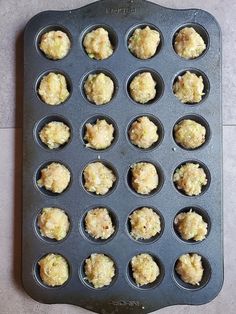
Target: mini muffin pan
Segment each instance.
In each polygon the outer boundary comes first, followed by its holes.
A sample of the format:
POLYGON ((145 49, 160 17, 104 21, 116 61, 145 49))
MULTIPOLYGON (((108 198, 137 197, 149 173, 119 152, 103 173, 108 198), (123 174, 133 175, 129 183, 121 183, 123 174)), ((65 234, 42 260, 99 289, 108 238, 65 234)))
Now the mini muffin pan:
POLYGON ((213 16, 203 10, 173 10, 142 0, 103 0, 73 11, 49 11, 41 13, 31 19, 25 28, 24 47, 24 140, 22 274, 24 288, 31 297, 42 303, 65 303, 77 305, 98 313, 147 313, 166 306, 178 304, 203 304, 213 299, 220 291, 223 281, 222 200, 222 133, 221 110, 221 35, 219 26, 213 16), (200 163, 206 171, 208 182, 201 195, 189 197, 177 190, 172 180, 175 168, 189 161, 200 163), (130 235, 129 215, 136 209, 144 206, 153 208, 161 216, 162 232, 151 241, 134 240, 130 235), (60 207, 67 213, 71 224, 67 237, 61 241, 48 240, 41 236, 37 226, 37 218, 43 207, 60 207), (85 280, 84 261, 93 253, 103 253, 112 258, 116 268, 116 274, 109 286, 96 290, 85 280), (99 196, 87 192, 83 185, 82 172, 86 165, 95 161, 101 161, 115 172, 117 179, 113 187, 107 195, 99 196), (205 87, 205 95, 199 105, 183 104, 173 95, 172 87, 178 75, 188 70, 203 75, 205 87), (174 221, 177 214, 192 208, 201 214, 208 223, 209 229, 206 239, 201 242, 183 241, 175 230, 174 221), (62 287, 45 287, 39 276, 38 260, 49 253, 58 253, 65 257, 69 266, 69 279, 62 287), (155 55, 147 60, 139 60, 129 52, 127 42, 133 31, 138 27, 147 25, 160 32, 161 43, 155 55), (37 93, 38 85, 42 76, 50 72, 62 73, 67 79, 70 96, 64 103, 57 106, 50 106, 41 101, 37 93), (88 73, 106 72, 114 81, 115 91, 112 99, 107 105, 97 106, 89 102, 84 94, 83 85, 88 73), (54 161, 64 164, 71 171, 71 181, 67 189, 61 194, 56 195, 37 186, 36 182, 41 168, 54 161), (174 125, 186 117, 199 121, 206 127, 206 141, 199 149, 190 150, 184 149, 175 142, 173 135, 174 125), (110 239, 104 241, 92 239, 84 230, 84 218, 87 211, 96 207, 106 207, 110 212, 116 230, 110 239), (175 53, 173 43, 176 32, 186 26, 194 27, 202 36, 207 47, 201 56, 193 60, 185 60, 175 53), (156 166, 160 180, 159 187, 148 196, 136 194, 130 183, 130 165, 142 161, 151 162, 156 166), (100 151, 85 147, 84 138, 85 124, 103 117, 114 124, 115 138, 110 148, 100 151), (147 116, 158 125, 160 138, 150 149, 143 150, 131 144, 128 137, 129 127, 136 117, 147 116), (115 51, 107 60, 97 61, 89 58, 83 48, 82 42, 86 33, 100 26, 107 30, 115 51), (61 30, 67 33, 71 41, 70 53, 61 60, 50 60, 39 50, 40 35, 51 30, 61 30), (130 264, 132 257, 141 253, 149 253, 160 266, 160 275, 154 283, 138 288, 133 279, 130 264), (129 97, 128 84, 134 75, 149 70, 158 85, 156 98, 145 105, 138 104, 129 97), (175 271, 175 265, 179 256, 186 253, 197 253, 202 256, 204 275, 199 286, 192 286, 184 283, 175 271), (44 124, 51 121, 62 121, 71 128, 71 137, 68 143, 55 150, 50 150, 42 144, 38 135, 44 124))

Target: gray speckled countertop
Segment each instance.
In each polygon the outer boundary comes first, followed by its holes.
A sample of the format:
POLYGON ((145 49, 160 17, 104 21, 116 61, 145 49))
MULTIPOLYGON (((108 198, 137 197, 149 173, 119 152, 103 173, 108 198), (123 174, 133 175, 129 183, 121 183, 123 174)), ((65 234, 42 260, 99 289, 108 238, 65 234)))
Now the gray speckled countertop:
MULTIPOLYGON (((93 1, 85 0, 43 0, 39 1, 27 0, 0 0, 0 75, 2 79, 0 90, 1 101, 0 110, 0 141, 1 145, 0 162, 1 167, 0 174, 1 189, 0 198, 0 309, 0 314, 25 314, 48 313, 67 314, 92 313, 71 305, 46 305, 38 303, 26 295, 21 286, 20 272, 21 200, 21 146, 22 134, 21 129, 22 123, 21 118, 23 75, 22 31, 27 21, 38 12, 50 9, 61 10, 77 8, 93 1)), ((228 0, 159 0, 154 2, 171 8, 188 8, 197 7, 208 11, 213 14, 221 25, 223 36, 223 112, 224 134, 224 193, 225 281, 222 291, 217 298, 208 304, 196 307, 192 306, 178 306, 162 309, 157 313, 184 313, 193 314, 200 313, 215 314, 227 312, 228 314, 235 313, 236 301, 236 251, 235 247, 236 230, 235 226, 236 220, 236 195, 235 191, 236 181, 236 74, 236 2, 228 0)))

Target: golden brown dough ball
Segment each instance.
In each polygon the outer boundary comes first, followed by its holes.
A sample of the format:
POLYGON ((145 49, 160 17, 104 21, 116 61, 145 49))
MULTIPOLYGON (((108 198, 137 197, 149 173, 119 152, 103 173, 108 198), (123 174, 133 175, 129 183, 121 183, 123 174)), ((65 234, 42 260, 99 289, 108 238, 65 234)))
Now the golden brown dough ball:
POLYGON ((101 254, 93 253, 85 262, 85 272, 86 278, 96 289, 99 288, 110 285, 112 279, 115 275, 115 267, 114 263, 111 258, 103 254, 101 254))
POLYGON ((175 226, 182 238, 182 239, 187 240, 193 239, 195 241, 201 241, 205 239, 207 232, 207 223, 203 220, 202 216, 191 210, 190 211, 181 213, 176 216, 174 222, 175 226))
POLYGON ((160 272, 159 268, 157 264, 149 254, 144 253, 133 257, 131 261, 132 270, 134 279, 137 285, 137 286, 141 286, 146 285, 150 283, 152 283, 156 280, 160 273, 160 272))
POLYGON ((102 105, 108 103, 112 98, 114 91, 114 84, 111 78, 103 73, 98 73, 100 74, 90 74, 85 82, 84 87, 85 93, 88 100, 96 104, 97 105, 102 105))
POLYGON ((175 183, 178 189, 182 190, 185 194, 189 196, 198 195, 202 192, 202 187, 206 185, 207 184, 207 180, 206 175, 203 168, 200 167, 199 164, 191 163, 186 163, 176 170, 174 174, 173 180, 175 183))
POLYGON ((89 147, 98 150, 105 149, 107 148, 111 145, 114 138, 113 134, 114 132, 114 128, 112 124, 106 123, 108 122, 104 119, 100 120, 98 118, 95 124, 87 123, 86 126, 86 132, 84 137, 85 141, 87 141, 86 147, 89 147))
POLYGON ((181 280, 185 282, 186 283, 193 285, 199 285, 202 279, 203 274, 204 270, 202 265, 201 256, 197 254, 183 254, 178 260, 176 266, 176 271, 180 276, 181 280))
POLYGON ((102 60, 106 59, 112 55, 113 53, 113 49, 112 45, 110 41, 108 32, 107 32, 104 28, 100 27, 96 29, 91 31, 92 32, 87 33, 83 41, 83 45, 89 57, 98 60, 102 60))
POLYGON ((70 180, 70 171, 63 165, 59 163, 53 162, 46 167, 41 170, 41 176, 37 183, 39 187, 43 187, 47 190, 51 191, 54 193, 61 193, 68 187, 70 180))
POLYGON ((50 31, 46 33, 43 34, 41 38, 39 47, 48 58, 51 59, 56 60, 64 58, 68 53, 70 49, 71 45, 70 41, 66 33, 58 30, 56 31, 50 31))
POLYGON ((173 90, 176 97, 183 103, 199 103, 202 99, 203 94, 204 96, 204 85, 202 76, 198 76, 194 73, 188 71, 183 75, 178 77, 177 81, 174 83, 173 90))
POLYGON ((40 232, 42 236, 47 237, 51 239, 61 240, 65 238, 69 230, 70 223, 68 217, 62 209, 57 208, 53 208, 49 207, 51 208, 43 208, 42 213, 39 215, 38 220, 38 225, 40 229, 40 232))
POLYGON ((149 26, 144 27, 146 28, 140 29, 142 28, 137 28, 132 35, 129 40, 129 44, 128 47, 131 52, 138 58, 143 59, 148 59, 152 57, 156 52, 158 46, 160 42, 160 35, 158 31, 152 29, 151 30, 149 26))
POLYGON ((51 149, 55 149, 68 142, 68 141, 70 137, 70 129, 67 125, 62 122, 55 121, 51 121, 44 126, 39 133, 39 136, 42 142, 46 145, 51 149))
POLYGON ((54 287, 55 286, 60 286, 62 285, 68 280, 69 276, 69 269, 68 264, 64 257, 60 255, 51 253, 42 258, 38 263, 38 264, 40 268, 40 276, 44 284, 54 287))
POLYGON ((189 119, 185 119, 176 124, 174 128, 174 133, 175 141, 183 147, 187 149, 195 149, 201 146, 205 141, 206 132, 206 128, 199 123, 193 120, 189 119))
POLYGON ((88 212, 85 218, 85 228, 86 230, 90 235, 96 239, 108 239, 114 232, 115 231, 112 222, 111 218, 107 209, 105 208, 95 208, 93 209, 88 211, 88 212))
POLYGON ((135 122, 133 122, 129 130, 129 136, 131 143, 139 147, 140 148, 146 149, 151 147, 154 143, 158 141, 159 136, 157 130, 158 132, 158 128, 147 116, 143 116, 138 118, 135 122))
POLYGON ((150 193, 155 189, 157 188, 159 179, 158 178, 157 170, 153 164, 144 162, 140 162, 131 166, 132 180, 132 185, 135 191, 140 194, 146 195, 150 193))
POLYGON ((153 78, 150 72, 144 72, 135 76, 131 82, 129 88, 131 96, 133 100, 139 103, 144 104, 155 98, 156 94, 156 82, 153 78))
POLYGON ((174 47, 177 54, 182 57, 186 59, 193 59, 199 57, 203 52, 206 48, 204 41, 201 36, 197 33, 195 29, 191 27, 186 27, 180 30, 175 38, 174 47))
POLYGON ((64 102, 69 96, 69 92, 67 88, 67 83, 65 78, 62 74, 58 74, 51 72, 42 78, 42 79, 39 86, 38 92, 41 98, 46 104, 51 105, 58 105, 64 102))
POLYGON ((143 207, 134 211, 129 217, 131 226, 131 236, 136 239, 149 239, 157 235, 161 230, 161 224, 159 215, 158 214, 154 212, 152 208, 143 207))
POLYGON ((83 174, 84 178, 84 185, 87 191, 94 193, 98 195, 105 195, 113 185, 116 180, 116 178, 111 169, 110 169, 105 166, 100 162, 93 162, 95 163, 90 163, 84 170, 83 174))

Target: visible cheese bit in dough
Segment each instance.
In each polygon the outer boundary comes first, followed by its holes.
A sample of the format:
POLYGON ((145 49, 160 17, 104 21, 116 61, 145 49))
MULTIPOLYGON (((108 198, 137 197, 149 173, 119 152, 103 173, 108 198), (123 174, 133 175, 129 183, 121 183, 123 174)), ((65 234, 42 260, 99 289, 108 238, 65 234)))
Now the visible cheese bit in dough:
POLYGON ((182 190, 187 196, 199 195, 203 189, 201 188, 207 184, 207 180, 206 175, 204 171, 199 165, 199 164, 190 163, 186 163, 176 170, 174 174, 173 180, 175 183, 178 189, 182 190))
POLYGON ((110 169, 105 166, 100 162, 93 162, 95 163, 90 163, 84 170, 83 174, 85 183, 84 184, 86 190, 90 192, 95 193, 98 195, 105 195, 113 185, 116 180, 116 178, 111 169, 110 169))
POLYGON ((114 91, 114 84, 111 78, 103 73, 98 73, 100 74, 90 74, 85 82, 84 87, 85 93, 87 97, 88 100, 96 104, 97 105, 102 105, 108 103, 112 98, 114 91))
POLYGON ((161 229, 160 217, 154 212, 152 208, 143 207, 134 211, 129 217, 131 226, 131 236, 136 239, 149 239, 155 236, 159 233, 160 233, 161 229))
POLYGON ((108 239, 114 232, 115 231, 112 222, 111 218, 107 209, 105 208, 94 208, 88 212, 85 218, 85 228, 88 233, 93 237, 96 239, 100 238, 104 240, 104 239, 108 239))
POLYGON ((55 149, 68 142, 68 141, 70 137, 70 130, 68 126, 62 122, 54 121, 48 123, 43 127, 39 133, 39 136, 42 142, 46 145, 51 149, 55 149))
POLYGON ((199 103, 202 99, 203 94, 204 96, 204 85, 202 76, 198 76, 194 73, 188 71, 183 75, 178 77, 177 81, 174 83, 173 90, 176 97, 183 103, 199 103))
POLYGON ((48 254, 39 261, 38 264, 40 268, 40 276, 44 284, 54 287, 55 286, 60 286, 62 285, 68 280, 69 276, 69 269, 67 261, 61 255, 55 254, 48 254))
POLYGON ((129 88, 131 96, 133 100, 139 103, 144 104, 155 98, 156 94, 156 82, 153 78, 150 72, 144 72, 135 76, 131 82, 129 88))
POLYGON ((111 258, 103 254, 101 254, 93 253, 85 262, 85 272, 86 278, 96 289, 99 288, 110 285, 112 279, 115 275, 115 267, 114 263, 111 258))
POLYGON ((40 44, 39 47, 49 59, 57 60, 60 59, 64 58, 68 53, 70 49, 71 45, 70 41, 66 33, 58 30, 56 31, 50 31, 46 33, 43 34, 40 40, 40 44))
POLYGON ((98 118, 95 124, 87 123, 86 126, 86 132, 84 137, 85 141, 87 141, 86 147, 89 147, 98 150, 104 149, 108 148, 111 144, 114 138, 113 134, 114 132, 114 128, 112 124, 108 124, 106 120, 104 119, 100 120, 98 118))
POLYGON ((135 191, 140 194, 146 195, 150 193, 155 189, 157 188, 159 179, 158 178, 157 170, 153 164, 144 162, 140 162, 131 166, 132 180, 132 185, 135 191))
POLYGON ((160 273, 160 272, 159 268, 157 264, 153 259, 151 255, 144 253, 133 257, 131 261, 132 270, 133 274, 133 277, 137 285, 137 286, 141 286, 146 285, 150 283, 152 283, 156 280, 160 273))
POLYGON ((49 207, 51 208, 43 208, 42 213, 39 215, 38 220, 38 225, 40 229, 40 232, 42 236, 47 237, 51 239, 61 240, 65 238, 69 230, 70 223, 68 217, 62 209, 57 208, 53 208, 49 207))
POLYGON ((206 132, 206 128, 199 123, 198 123, 193 120, 189 119, 185 119, 176 124, 174 128, 174 135, 176 142, 186 149, 195 149, 201 146, 205 141, 206 132))
POLYGON ((68 187, 70 180, 70 171, 63 165, 59 163, 53 162, 46 167, 41 170, 41 176, 37 183, 39 187, 43 187, 47 190, 51 191, 54 193, 61 193, 68 187))
POLYGON ((189 212, 185 212, 178 214, 175 218, 174 223, 181 237, 185 240, 189 240, 193 239, 195 241, 201 241, 205 239, 207 232, 207 223, 203 220, 202 216, 191 210, 189 212))
POLYGON ((106 59, 112 55, 113 53, 113 49, 112 45, 110 41, 108 32, 104 29, 104 28, 100 27, 94 30, 93 30, 85 35, 85 37, 83 41, 83 45, 89 57, 98 60, 102 60, 106 59))
POLYGON ((158 46, 160 42, 160 35, 158 31, 152 29, 151 30, 149 26, 144 27, 146 28, 140 29, 142 28, 137 28, 132 35, 129 40, 129 44, 128 47, 133 54, 138 58, 143 59, 148 59, 152 57, 156 52, 158 46))
POLYGON ((176 266, 176 271, 180 276, 181 280, 185 282, 186 283, 193 285, 199 285, 202 279, 204 270, 202 265, 201 256, 197 254, 183 254, 178 260, 176 266))
POLYGON ((129 137, 132 143, 140 148, 146 149, 151 147, 154 143, 158 141, 159 136, 157 130, 158 132, 158 128, 147 116, 143 116, 138 118, 135 122, 133 122, 129 131, 129 137))
POLYGON ((38 92, 41 98, 46 104, 51 105, 58 105, 64 102, 69 96, 69 92, 67 88, 67 83, 65 78, 62 74, 58 74, 51 72, 42 78, 42 79, 39 86, 38 92))
POLYGON ((191 27, 185 27, 179 31, 175 38, 174 47, 177 54, 182 57, 186 59, 193 59, 199 57, 203 52, 206 48, 204 41, 201 36, 197 33, 195 29, 191 27))

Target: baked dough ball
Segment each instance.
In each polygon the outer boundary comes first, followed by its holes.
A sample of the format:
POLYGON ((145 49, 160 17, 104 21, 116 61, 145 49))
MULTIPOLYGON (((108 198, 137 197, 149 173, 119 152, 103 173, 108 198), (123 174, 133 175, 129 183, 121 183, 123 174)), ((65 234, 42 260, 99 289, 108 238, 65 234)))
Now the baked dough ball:
POLYGON ((53 208, 49 207, 51 208, 43 208, 42 213, 39 215, 38 220, 38 225, 40 229, 40 232, 42 236, 47 237, 51 239, 61 240, 65 238, 69 230, 70 223, 68 217, 62 209, 58 208, 53 208))
POLYGON ((203 220, 202 216, 191 210, 189 212, 185 212, 178 214, 175 218, 174 223, 179 233, 184 240, 188 240, 192 239, 196 241, 201 241, 205 239, 207 232, 207 223, 203 220))
POLYGON ((193 59, 201 55, 206 48, 204 41, 200 35, 196 32, 194 28, 190 27, 185 27, 179 31, 175 38, 174 47, 177 54, 182 57, 186 59, 193 59))
POLYGON ((188 71, 183 75, 178 77, 178 80, 174 83, 173 90, 176 97, 183 103, 198 103, 202 100, 202 96, 204 95, 203 89, 204 91, 204 85, 202 76, 198 76, 194 73, 188 71))
POLYGON ((137 193, 141 194, 146 195, 153 191, 153 190, 157 188, 159 179, 158 178, 157 170, 153 164, 144 162, 140 162, 131 166, 132 180, 132 186, 137 193))
POLYGON ((158 141, 159 136, 157 130, 158 132, 158 128, 148 117, 144 116, 143 117, 139 117, 135 122, 133 122, 129 131, 129 136, 131 143, 139 147, 140 148, 146 149, 151 147, 154 143, 158 141))
POLYGON ((86 34, 85 37, 83 41, 83 45, 89 57, 97 60, 101 60, 106 59, 113 54, 113 49, 112 45, 110 41, 108 32, 107 32, 104 28, 100 27, 86 34))
POLYGON ((151 27, 147 26, 145 28, 141 29, 142 28, 137 28, 132 35, 129 40, 129 44, 128 47, 131 52, 138 58, 143 59, 148 59, 152 57, 156 52, 158 46, 160 42, 160 35, 158 31, 150 29, 150 28, 151 27))
POLYGON ((137 102, 142 104, 146 103, 155 98, 156 94, 156 82, 153 78, 150 72, 144 72, 135 76, 131 82, 129 87, 131 96, 133 100, 137 102))
POLYGON ((100 120, 98 118, 95 124, 87 123, 86 126, 86 132, 84 137, 85 141, 87 141, 86 147, 89 147, 98 150, 104 149, 108 148, 111 144, 114 138, 113 134, 114 132, 114 128, 112 124, 108 124, 105 119, 100 120))
POLYGON ((141 286, 146 285, 150 283, 152 283, 156 280, 160 273, 160 272, 159 268, 157 264, 149 254, 144 253, 133 257, 131 261, 132 270, 133 274, 133 277, 137 285, 137 286, 141 286))
POLYGON ((114 229, 111 218, 107 209, 105 208, 94 208, 88 212, 85 218, 85 228, 88 233, 93 237, 96 239, 107 239, 114 233, 114 229))
POLYGON ((108 103, 111 99, 114 92, 114 84, 111 78, 103 73, 98 73, 100 74, 90 74, 85 82, 84 86, 85 92, 86 95, 88 100, 96 104, 97 105, 102 105, 108 103))
POLYGON ((51 191, 54 193, 61 193, 68 187, 70 180, 70 171, 63 165, 59 163, 53 162, 46 167, 41 170, 41 176, 37 183, 39 187, 43 187, 47 190, 51 191))
POLYGON ((66 33, 63 32, 58 30, 59 31, 50 31, 46 33, 43 34, 41 38, 39 47, 49 59, 57 60, 60 59, 64 58, 68 53, 70 49, 71 45, 70 41, 66 33))
POLYGON ((189 119, 185 119, 176 124, 174 128, 174 133, 175 141, 183 147, 187 149, 195 149, 201 146, 205 141, 206 131, 205 127, 193 120, 189 119))
POLYGON ((203 169, 201 168, 200 168, 199 164, 190 163, 186 163, 176 170, 174 174, 173 180, 175 183, 178 189, 182 190, 185 194, 189 196, 198 195, 201 193, 202 187, 206 185, 207 184, 207 180, 206 175, 203 169))
POLYGON ((54 287, 55 286, 60 286, 64 284, 68 279, 69 275, 69 269, 67 261, 60 255, 51 253, 42 258, 38 263, 38 264, 40 268, 40 276, 44 284, 54 287))
POLYGON ((152 208, 143 207, 134 211, 129 217, 131 226, 131 236, 136 239, 149 239, 155 236, 156 236, 156 234, 160 233, 161 229, 160 217, 154 212, 152 208))
POLYGON ((100 162, 93 162, 95 163, 91 163, 85 168, 83 173, 84 177, 84 185, 87 191, 94 193, 98 195, 105 195, 113 185, 116 180, 116 178, 111 169, 110 169, 105 166, 100 162))
POLYGON ((39 136, 42 142, 46 145, 51 149, 55 149, 68 142, 68 141, 70 137, 70 130, 68 126, 62 122, 54 121, 48 123, 43 127, 39 133, 39 136))
POLYGON ((58 74, 51 72, 42 78, 42 79, 39 86, 38 92, 41 98, 46 104, 51 105, 58 105, 64 102, 69 96, 69 92, 67 88, 67 83, 65 78, 62 74, 58 74))
POLYGON ((114 263, 111 258, 103 254, 101 254, 93 253, 85 262, 85 272, 86 278, 94 287, 95 288, 102 288, 102 287, 110 285, 111 281, 115 274, 115 268, 114 263))
POLYGON ((193 285, 199 285, 202 279, 203 274, 204 270, 202 264, 201 258, 202 257, 197 254, 183 254, 178 260, 176 266, 176 271, 180 276, 181 280, 185 282, 186 283, 193 285))

